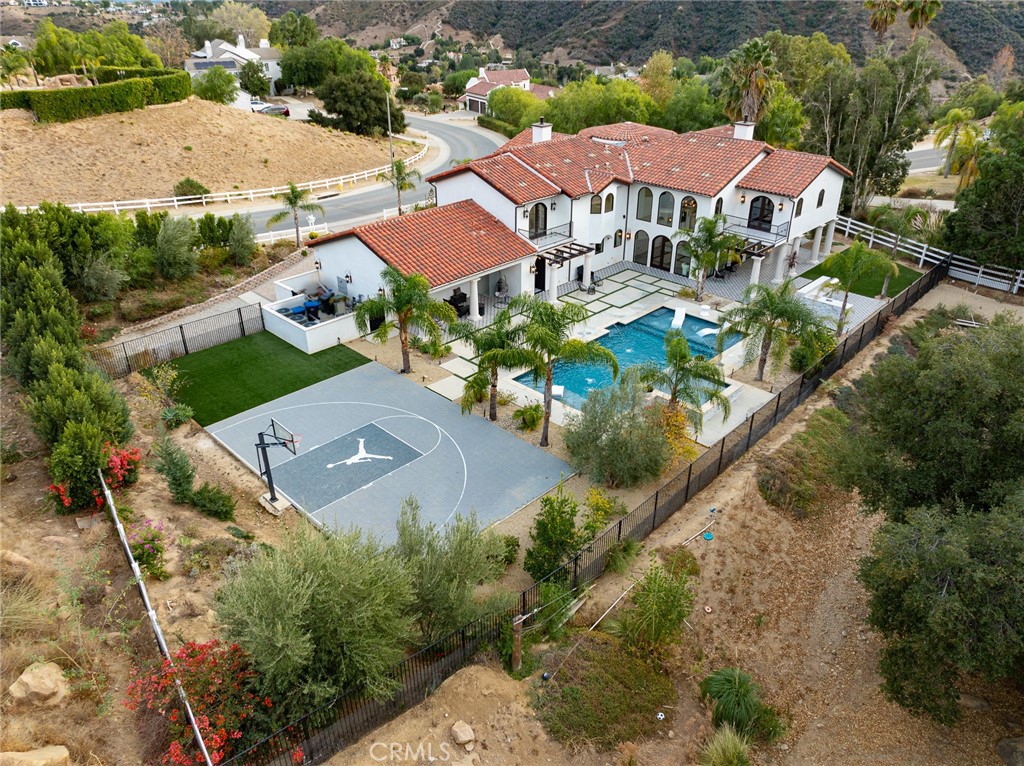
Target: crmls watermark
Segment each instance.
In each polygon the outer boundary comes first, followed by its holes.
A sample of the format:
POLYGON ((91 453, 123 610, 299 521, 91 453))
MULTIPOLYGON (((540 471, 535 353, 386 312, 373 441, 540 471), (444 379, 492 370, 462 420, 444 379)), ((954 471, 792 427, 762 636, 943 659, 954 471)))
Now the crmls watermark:
POLYGON ((452 760, 452 751, 449 744, 443 742, 437 745, 430 743, 388 742, 376 742, 369 748, 369 754, 373 761, 381 763, 413 763, 446 762, 452 760))

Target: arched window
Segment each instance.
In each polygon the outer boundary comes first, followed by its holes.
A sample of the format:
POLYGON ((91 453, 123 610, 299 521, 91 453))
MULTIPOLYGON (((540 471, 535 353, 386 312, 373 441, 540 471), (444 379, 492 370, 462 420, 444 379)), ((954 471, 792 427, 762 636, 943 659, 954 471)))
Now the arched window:
POLYGON ((773 202, 767 197, 763 196, 758 196, 751 201, 748 219, 748 228, 764 231, 770 231, 771 229, 775 206, 773 202))
POLYGON ((658 225, 668 226, 672 226, 672 221, 674 202, 674 198, 672 194, 668 192, 663 192, 659 198, 657 221, 658 225))
POLYGON ((697 202, 693 197, 687 196, 680 202, 680 210, 679 229, 686 231, 692 231, 695 226, 697 214, 697 202))
POLYGON ((606 196, 604 202, 604 212, 608 213, 613 211, 614 203, 614 195, 609 192, 606 196))
POLYGON ((614 235, 614 246, 617 247, 621 246, 623 241, 623 229, 617 229, 614 235))
POLYGON ((802 214, 803 204, 803 198, 798 198, 795 209, 794 218, 798 217, 802 214))
POLYGON ((647 233, 641 230, 636 232, 633 237, 634 241, 633 261, 639 264, 648 265, 648 253, 649 237, 647 233))
POLYGON ((715 203, 714 214, 717 215, 721 215, 723 211, 723 198, 718 198, 715 203))
POLYGON ((821 208, 823 206, 825 195, 825 191, 823 188, 819 193, 817 200, 817 208, 821 208))
POLYGON ((651 221, 653 202, 653 192, 648 188, 644 187, 639 190, 637 201, 637 207, 636 216, 638 220, 651 221))
POLYGON ((673 266, 673 273, 680 276, 687 277, 689 276, 691 260, 691 254, 687 242, 680 242, 676 245, 675 256, 675 260, 673 266))
POLYGON ((596 214, 600 214, 602 211, 602 198, 598 195, 594 195, 591 200, 590 211, 592 215, 596 214))
POLYGON ((547 206, 543 203, 537 203, 530 209, 529 218, 529 236, 532 241, 546 234, 547 224, 547 206))
POLYGON ((658 236, 653 240, 651 254, 651 260, 650 265, 655 268, 668 272, 671 267, 672 255, 673 249, 671 241, 666 236, 658 236))

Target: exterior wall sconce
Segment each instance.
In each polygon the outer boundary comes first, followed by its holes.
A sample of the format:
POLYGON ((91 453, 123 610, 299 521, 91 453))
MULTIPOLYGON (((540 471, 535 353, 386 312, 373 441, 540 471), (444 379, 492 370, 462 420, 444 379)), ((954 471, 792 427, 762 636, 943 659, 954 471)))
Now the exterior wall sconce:
POLYGON ((385 293, 383 286, 381 286, 377 291, 379 296, 383 297, 385 293))
POLYGON ((534 274, 537 272, 537 268, 535 263, 534 263, 529 266, 529 273, 534 274))
POLYGON ((315 270, 320 271, 322 267, 320 262, 317 258, 314 262, 315 270))
POLYGON ((740 198, 740 200, 741 204, 745 203, 746 199, 745 193, 741 193, 740 198))
POLYGON ((630 231, 626 231, 625 234, 625 239, 629 241, 632 237, 632 232, 630 231))
POLYGON ((556 201, 553 200, 551 203, 551 209, 552 211, 556 210, 556 201))
MULTIPOLYGON (((352 272, 346 272, 345 277, 345 282, 349 284, 351 284, 353 280, 351 273, 352 272)), ((318 269, 319 267, 319 263, 317 267, 318 269)))
POLYGON ((783 211, 784 207, 784 203, 782 202, 780 202, 778 206, 778 209, 780 212, 783 211))

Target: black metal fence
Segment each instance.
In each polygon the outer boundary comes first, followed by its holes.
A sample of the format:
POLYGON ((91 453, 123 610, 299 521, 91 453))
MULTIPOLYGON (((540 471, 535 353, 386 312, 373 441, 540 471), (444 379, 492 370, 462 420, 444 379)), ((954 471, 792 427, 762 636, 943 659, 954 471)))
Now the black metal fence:
POLYGON ((112 345, 91 349, 90 354, 95 363, 114 378, 124 377, 136 371, 265 330, 262 312, 260 303, 184 323, 177 326, 112 345))
POLYGON ((357 690, 345 694, 229 760, 225 764, 253 764, 257 766, 289 766, 295 762, 315 765, 350 745, 409 706, 418 703, 470 659, 481 644, 494 641, 516 615, 534 615, 542 606, 541 585, 550 582, 562 582, 576 592, 604 572, 609 551, 624 537, 642 541, 735 462, 818 388, 822 381, 831 377, 881 332, 888 317, 901 315, 944 278, 946 267, 945 263, 933 268, 854 329, 810 371, 792 382, 725 436, 563 566, 522 592, 517 607, 504 614, 494 615, 468 625, 405 660, 394 669, 398 691, 393 699, 382 702, 367 699, 357 690), (301 750, 303 761, 296 758, 301 750))

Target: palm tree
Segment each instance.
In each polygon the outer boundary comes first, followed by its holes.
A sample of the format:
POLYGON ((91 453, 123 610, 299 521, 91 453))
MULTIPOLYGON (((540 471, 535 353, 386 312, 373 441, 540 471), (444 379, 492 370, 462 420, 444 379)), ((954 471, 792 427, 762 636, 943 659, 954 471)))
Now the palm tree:
MULTIPOLYGON (((793 282, 790 278, 775 288, 760 283, 751 285, 745 290, 743 304, 723 312, 720 318, 722 326, 729 325, 734 329, 747 335, 746 346, 746 361, 758 360, 755 381, 763 381, 766 366, 771 358, 773 373, 781 368, 790 339, 798 339, 813 330, 821 328, 824 324, 807 304, 797 296, 793 282)), ((725 335, 719 332, 718 345, 720 351, 725 341, 725 335)))
POLYGON ((741 260, 738 251, 742 249, 744 242, 742 237, 724 232, 726 220, 725 215, 717 215, 709 218, 705 217, 698 220, 693 232, 681 229, 673 235, 674 239, 681 238, 685 239, 696 268, 694 273, 696 297, 698 302, 703 299, 708 274, 727 262, 741 260))
POLYGON ((553 397, 553 367, 560 359, 567 362, 593 362, 606 364, 612 369, 614 378, 618 376, 618 361, 611 351, 593 342, 587 342, 569 337, 572 328, 586 319, 589 313, 585 306, 571 303, 552 304, 529 295, 520 295, 512 300, 509 307, 513 313, 522 313, 526 319, 526 324, 523 345, 532 355, 534 373, 537 378, 545 376, 543 427, 539 446, 549 447, 549 427, 553 397))
POLYGON ((898 267, 892 259, 884 253, 868 248, 864 242, 856 240, 847 248, 829 255, 822 263, 822 270, 831 275, 839 283, 834 292, 843 291, 843 299, 835 334, 837 338, 842 335, 849 295, 853 284, 866 277, 885 275, 886 279, 883 288, 883 298, 887 292, 889 278, 899 273, 898 267))
POLYGON ((935 17, 942 8, 942 0, 902 0, 902 10, 907 13, 907 18, 911 31, 911 42, 915 41, 918 32, 926 27, 935 17))
POLYGON ((864 7, 871 12, 869 23, 872 30, 876 32, 880 39, 890 27, 895 24, 902 5, 902 0, 865 0, 864 7))
POLYGON ((774 80, 778 75, 774 53, 767 43, 758 37, 745 43, 738 49, 731 52, 726 63, 726 83, 723 93, 725 113, 730 119, 757 122, 766 111, 774 80))
MULTIPOLYGON (((511 310, 507 307, 499 311, 491 325, 480 330, 471 331, 468 337, 478 357, 478 370, 465 384, 464 402, 468 399, 470 406, 476 401, 482 401, 489 388, 489 416, 491 421, 497 421, 498 374, 500 368, 533 367, 537 361, 536 355, 523 347, 526 324, 516 322, 511 310)), ((464 411, 469 411, 464 405, 464 411)))
POLYGON ((279 222, 286 220, 290 215, 293 219, 295 228, 295 242, 297 249, 302 246, 300 233, 299 212, 318 212, 325 217, 324 208, 318 204, 308 201, 311 197, 311 190, 301 190, 292 182, 288 182, 289 191, 273 195, 272 198, 282 202, 287 208, 270 217, 267 221, 267 229, 269 230, 279 222))
POLYGON ((954 154, 958 147, 961 132, 972 126, 972 121, 974 117, 974 109, 968 108, 953 108, 938 122, 935 137, 935 145, 942 146, 948 144, 947 152, 943 174, 948 179, 953 161, 954 154))
POLYGON ((702 405, 709 400, 721 407, 727 419, 730 412, 730 401, 721 393, 726 384, 720 366, 700 355, 692 356, 685 334, 679 329, 669 329, 664 338, 667 366, 663 368, 651 361, 628 369, 627 373, 635 375, 645 384, 667 390, 669 394, 669 407, 675 406, 681 402, 695 433, 699 434, 702 429, 702 405))
POLYGON ((393 160, 390 170, 378 174, 377 179, 387 181, 396 191, 398 206, 398 215, 402 215, 401 192, 415 189, 415 182, 421 179, 422 175, 418 170, 406 168, 404 160, 393 160))
POLYGON ((979 162, 990 150, 990 145, 988 141, 984 140, 982 132, 978 125, 971 123, 962 128, 954 153, 951 168, 953 173, 959 174, 958 191, 970 186, 979 177, 979 162))
POLYGON ((868 219, 871 224, 880 228, 887 230, 896 235, 891 251, 893 258, 897 257, 901 239, 921 231, 923 219, 927 218, 929 212, 924 208, 912 205, 896 206, 889 202, 869 210, 868 219))
POLYGON ((393 266, 387 266, 381 273, 383 286, 377 297, 367 299, 356 308, 355 317, 357 328, 361 334, 369 334, 371 320, 384 319, 373 333, 373 338, 382 344, 386 343, 392 330, 397 329, 401 345, 403 363, 402 374, 412 373, 409 349, 409 328, 415 328, 426 334, 428 339, 439 344, 443 339, 444 330, 458 321, 455 309, 446 302, 431 298, 429 294, 430 284, 424 275, 416 273, 405 276, 393 266), (392 315, 394 319, 385 319, 392 315))
POLYGON ((11 81, 12 78, 22 73, 28 66, 28 60, 23 52, 14 45, 6 44, 0 52, 0 74, 12 90, 14 90, 14 85, 11 81))

